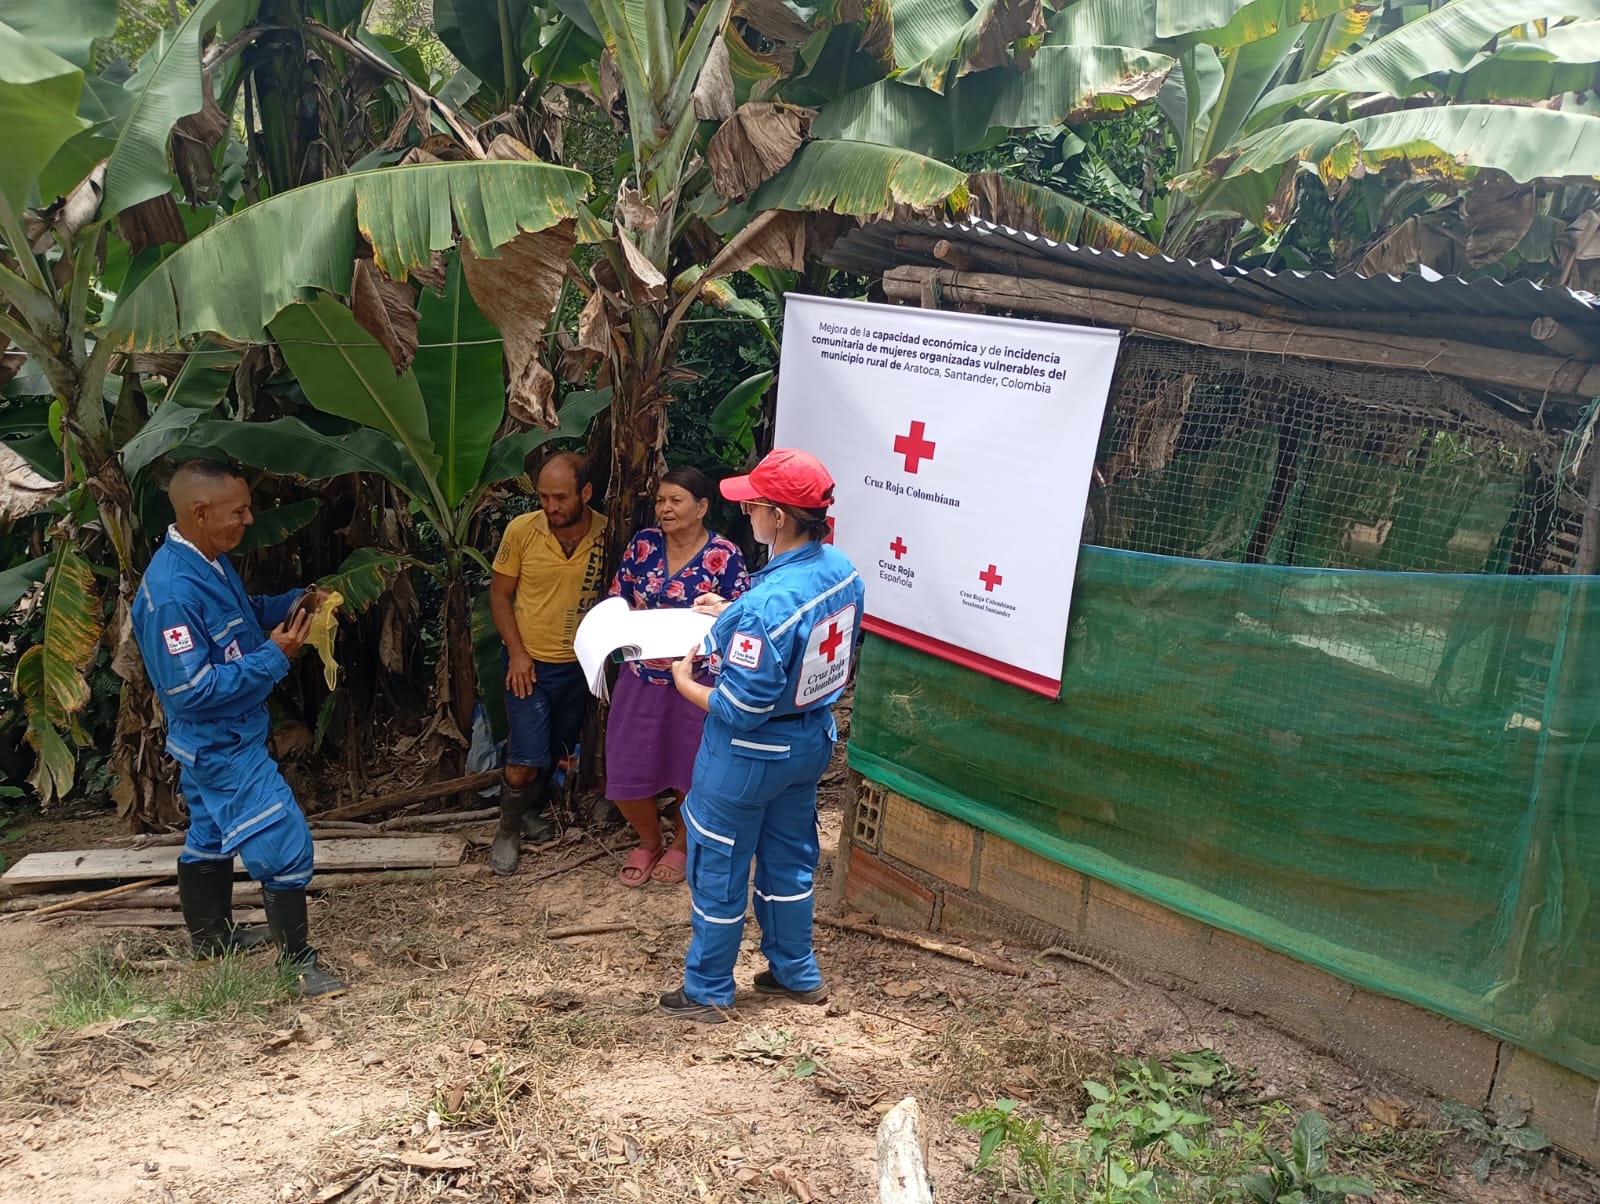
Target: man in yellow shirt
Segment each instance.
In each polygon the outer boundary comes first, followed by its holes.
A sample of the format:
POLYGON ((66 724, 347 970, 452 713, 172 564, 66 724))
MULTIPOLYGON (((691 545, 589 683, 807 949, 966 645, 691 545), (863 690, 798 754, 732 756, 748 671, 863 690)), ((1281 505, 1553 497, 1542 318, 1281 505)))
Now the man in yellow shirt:
POLYGON ((541 814, 553 765, 576 748, 590 694, 572 645, 578 622, 603 592, 604 517, 589 507, 592 494, 587 463, 575 453, 560 453, 544 463, 537 480, 541 510, 516 517, 507 526, 493 564, 489 609, 505 647, 508 742, 500 799, 500 819, 489 860, 494 873, 506 875, 516 872, 524 829, 535 840, 550 839, 555 829, 541 814))

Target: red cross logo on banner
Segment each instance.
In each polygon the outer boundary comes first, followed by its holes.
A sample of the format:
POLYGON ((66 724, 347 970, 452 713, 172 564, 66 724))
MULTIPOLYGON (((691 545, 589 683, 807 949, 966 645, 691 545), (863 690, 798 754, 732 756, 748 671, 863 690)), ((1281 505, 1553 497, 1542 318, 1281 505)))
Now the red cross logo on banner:
POLYGON ((897 561, 908 551, 908 547, 903 541, 901 537, 897 535, 895 539, 889 546, 897 561))
POLYGON ((997 571, 996 564, 990 563, 985 571, 979 574, 979 579, 985 583, 986 592, 992 592, 1004 579, 997 571))
POLYGON ((921 460, 932 460, 937 444, 925 438, 925 423, 919 420, 910 422, 909 433, 896 436, 893 445, 893 452, 905 456, 904 469, 907 473, 917 474, 921 460))
POLYGON ((827 636, 819 646, 819 650, 824 653, 828 661, 832 663, 844 638, 838 627, 837 623, 830 622, 827 636))

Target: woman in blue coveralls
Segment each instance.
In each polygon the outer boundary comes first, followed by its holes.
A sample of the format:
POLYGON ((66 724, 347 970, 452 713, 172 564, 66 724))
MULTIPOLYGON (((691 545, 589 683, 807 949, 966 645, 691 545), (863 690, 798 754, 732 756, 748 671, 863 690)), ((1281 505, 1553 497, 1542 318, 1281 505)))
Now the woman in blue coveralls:
POLYGON ((812 946, 813 879, 818 859, 817 788, 838 736, 830 708, 847 683, 864 597, 864 584, 851 562, 825 540, 834 484, 825 466, 804 450, 774 449, 747 475, 722 482, 723 496, 741 503, 757 539, 769 547, 772 557, 736 602, 704 594, 695 605, 718 616, 704 644, 673 665, 674 686, 708 714, 682 815, 687 828, 687 879, 691 890, 692 931, 682 988, 660 997, 660 1008, 666 1015, 709 1023, 721 1022, 735 995, 734 971, 748 905, 751 861, 755 859, 755 911, 768 968, 754 976, 756 992, 818 1003, 828 995, 812 946), (710 656, 714 686, 695 681, 693 657, 710 656))

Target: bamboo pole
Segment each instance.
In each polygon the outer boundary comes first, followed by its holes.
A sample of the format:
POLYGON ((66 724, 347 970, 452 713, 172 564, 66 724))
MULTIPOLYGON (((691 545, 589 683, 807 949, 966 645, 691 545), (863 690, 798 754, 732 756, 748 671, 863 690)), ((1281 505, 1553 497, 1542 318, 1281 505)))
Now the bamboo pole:
POLYGON ((173 875, 161 875, 117 886, 18 914, 25 918, 36 918, 77 908, 87 903, 155 886, 165 882, 173 875))

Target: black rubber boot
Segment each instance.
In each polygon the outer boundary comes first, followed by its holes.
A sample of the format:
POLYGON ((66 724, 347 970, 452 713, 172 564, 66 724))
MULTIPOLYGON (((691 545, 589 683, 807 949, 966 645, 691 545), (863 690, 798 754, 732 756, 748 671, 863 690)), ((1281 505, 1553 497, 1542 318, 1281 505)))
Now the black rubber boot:
POLYGON ((520 861, 520 842, 524 832, 524 820, 534 800, 540 797, 541 789, 547 770, 536 770, 533 779, 521 786, 514 787, 503 780, 499 800, 500 816, 489 859, 490 868, 498 875, 514 874, 520 861))
POLYGON ((264 947, 272 941, 269 933, 261 927, 237 928, 232 922, 233 863, 230 859, 177 864, 177 874, 181 907, 190 936, 193 955, 197 961, 210 961, 229 952, 245 952, 264 947))
POLYGON ((346 984, 318 966, 317 951, 309 945, 305 889, 279 890, 262 887, 262 895, 270 931, 279 951, 279 965, 295 974, 298 980, 299 994, 304 998, 326 998, 345 993, 346 984))

